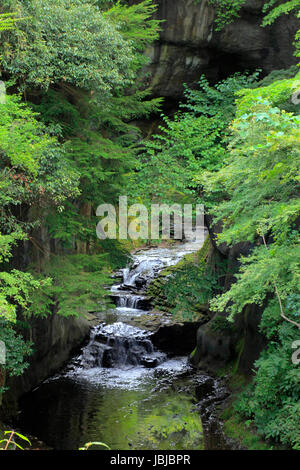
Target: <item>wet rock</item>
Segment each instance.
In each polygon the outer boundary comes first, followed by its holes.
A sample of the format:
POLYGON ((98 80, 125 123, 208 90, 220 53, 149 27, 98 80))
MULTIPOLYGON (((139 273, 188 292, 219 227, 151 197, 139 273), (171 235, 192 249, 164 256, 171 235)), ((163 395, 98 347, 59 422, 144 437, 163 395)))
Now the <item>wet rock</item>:
POLYGON ((84 348, 82 356, 80 362, 81 367, 88 368, 97 367, 95 366, 102 367, 112 367, 113 363, 113 348, 104 344, 103 344, 96 341, 84 348))
POLYGON ((150 337, 150 332, 142 330, 136 327, 121 322, 117 322, 111 325, 102 324, 92 330, 90 341, 87 346, 83 349, 81 357, 77 361, 75 365, 79 365, 85 367, 113 367, 131 365, 141 365, 148 368, 155 367, 167 359, 165 354, 155 350, 150 337))
POLYGON ((198 400, 203 400, 203 399, 208 397, 213 391, 214 384, 214 380, 212 377, 206 376, 201 376, 197 382, 196 389, 196 396, 198 400))
POLYGON ((236 316, 233 324, 229 324, 226 320, 226 312, 222 314, 216 314, 209 322, 204 325, 200 326, 197 332, 197 338, 196 347, 189 357, 190 364, 195 367, 207 370, 213 373, 234 359, 238 360, 236 365, 239 372, 245 375, 251 375, 253 372, 253 364, 258 358, 261 352, 266 346, 267 342, 265 337, 259 330, 259 326, 264 306, 248 305, 243 309, 242 313, 236 316))
POLYGON ((222 382, 207 375, 200 374, 193 378, 196 386, 195 391, 196 397, 199 401, 197 406, 200 412, 203 429, 204 443, 206 450, 237 450, 237 444, 226 437, 223 431, 222 421, 220 419, 217 412, 217 406, 224 402, 229 396, 229 392, 222 382))
POLYGON ((118 279, 123 280, 123 270, 119 270, 119 271, 114 272, 110 277, 113 279, 118 279))
POLYGON ((141 358, 141 365, 148 368, 152 368, 156 367, 159 363, 159 362, 158 358, 156 358, 144 356, 144 357, 141 358))
POLYGON ((140 289, 144 287, 147 283, 147 279, 141 276, 140 276, 136 278, 135 283, 138 289, 140 289))

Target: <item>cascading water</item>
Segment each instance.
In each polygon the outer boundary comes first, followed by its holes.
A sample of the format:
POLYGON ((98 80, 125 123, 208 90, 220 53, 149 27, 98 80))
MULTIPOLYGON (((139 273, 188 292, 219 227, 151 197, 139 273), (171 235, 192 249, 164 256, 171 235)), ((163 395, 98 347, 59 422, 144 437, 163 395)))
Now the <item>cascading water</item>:
POLYGON ((147 299, 145 297, 129 294, 124 294, 120 296, 116 296, 115 299, 117 307, 123 308, 127 308, 135 310, 143 310, 143 305, 144 307, 147 303, 147 299))
POLYGON ((144 310, 146 312, 150 310, 151 306, 148 300, 143 294, 146 288, 149 284, 159 273, 163 268, 175 265, 186 255, 194 252, 201 247, 202 242, 188 241, 186 243, 180 244, 176 244, 167 248, 163 248, 157 247, 146 250, 142 250, 133 255, 131 266, 121 270, 122 283, 115 285, 111 288, 111 297, 114 301, 117 307, 123 309, 131 309, 128 313, 139 314, 144 310))
POLYGON ((163 362, 166 358, 165 354, 155 350, 150 339, 150 333, 126 324, 122 322, 117 322, 110 325, 101 325, 93 328, 88 345, 84 348, 80 357, 76 360, 75 365, 83 368, 100 367, 108 367, 137 366, 154 367, 163 362))
POLYGON ((99 313, 99 324, 91 330, 90 339, 79 355, 71 361, 61 373, 49 379, 22 400, 19 424, 22 429, 38 437, 55 449, 75 449, 89 441, 104 441, 113 449, 123 450, 130 449, 202 449, 202 433, 200 419, 194 407, 190 393, 183 391, 188 388, 187 379, 180 379, 190 371, 186 357, 171 358, 153 347, 150 332, 129 324, 131 319, 141 316, 147 316, 151 306, 145 294, 145 288, 149 283, 164 267, 174 265, 185 255, 198 250, 200 246, 195 243, 182 243, 166 248, 154 248, 142 250, 134 255, 131 266, 114 276, 122 281, 111 288, 110 295, 116 305, 116 309, 99 313))

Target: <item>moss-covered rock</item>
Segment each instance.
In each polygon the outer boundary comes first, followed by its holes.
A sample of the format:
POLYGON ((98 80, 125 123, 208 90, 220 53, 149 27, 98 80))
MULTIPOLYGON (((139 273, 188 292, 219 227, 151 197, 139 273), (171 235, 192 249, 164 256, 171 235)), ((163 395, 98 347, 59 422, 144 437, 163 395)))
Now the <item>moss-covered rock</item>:
MULTIPOLYGON (((159 274, 148 286, 146 294, 151 299, 153 307, 160 310, 174 314, 174 310, 178 305, 178 300, 176 296, 168 295, 167 289, 171 284, 176 275, 184 272, 190 266, 195 266, 204 269, 209 263, 211 259, 213 251, 213 247, 208 236, 201 249, 197 252, 185 256, 174 266, 170 266, 162 270, 159 274)), ((187 313, 190 321, 202 319, 203 315, 207 315, 208 309, 208 302, 195 302, 193 305, 194 312, 188 312, 180 311, 180 309, 176 309, 176 320, 187 320, 187 313)))
POLYGON ((228 373, 233 373, 238 372, 245 375, 252 375, 253 365, 266 345, 266 338, 259 332, 259 325, 263 308, 255 305, 250 305, 245 307, 242 313, 237 315, 234 322, 228 322, 226 312, 222 313, 216 313, 208 323, 199 327, 197 334, 197 342, 195 352, 190 358, 191 364, 195 367, 208 369, 215 372, 229 365, 228 373))

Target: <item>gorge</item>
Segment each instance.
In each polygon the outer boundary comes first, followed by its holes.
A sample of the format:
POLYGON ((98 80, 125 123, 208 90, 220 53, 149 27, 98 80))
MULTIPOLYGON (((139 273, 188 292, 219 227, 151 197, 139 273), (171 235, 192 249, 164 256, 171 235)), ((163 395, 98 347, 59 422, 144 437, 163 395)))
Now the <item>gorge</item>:
MULTIPOLYGON (((52 450, 76 450, 91 441, 100 442, 114 450, 177 450, 300 449, 299 422, 300 381, 299 365, 293 363, 291 345, 299 339, 299 103, 292 99, 299 88, 299 0, 268 2, 261 0, 110 0, 29 0, 0 2, 1 78, 6 94, 0 105, 0 250, 0 339, 6 348, 6 363, 0 363, 0 434, 11 428, 38 439, 43 447, 52 450), (205 206, 205 241, 175 240, 171 223, 169 240, 160 240, 160 225, 151 238, 150 222, 138 240, 97 235, 101 203, 114 207, 126 196, 129 205, 138 204, 150 212, 151 204, 205 206)), ((117 234, 122 224, 119 217, 113 225, 117 234)), ((130 214, 125 229, 133 221, 130 214)))

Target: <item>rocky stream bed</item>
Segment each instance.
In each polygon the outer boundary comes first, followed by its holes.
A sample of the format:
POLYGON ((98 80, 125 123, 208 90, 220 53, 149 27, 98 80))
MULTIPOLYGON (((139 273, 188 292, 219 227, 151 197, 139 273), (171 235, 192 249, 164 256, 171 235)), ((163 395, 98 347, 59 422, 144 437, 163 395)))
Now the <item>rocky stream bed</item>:
POLYGON ((198 323, 177 322, 168 314, 152 310, 151 300, 147 294, 147 287, 165 267, 175 266, 186 255, 197 251, 202 247, 194 242, 185 242, 162 248, 144 249, 134 254, 130 266, 114 275, 115 283, 108 294, 115 303, 115 308, 96 313, 97 323, 91 330, 89 340, 79 353, 66 365, 62 371, 46 380, 39 386, 21 398, 18 425, 22 430, 36 436, 53 449, 77 449, 89 441, 103 441, 112 449, 123 450, 134 449, 181 450, 229 448, 214 410, 215 405, 229 396, 227 390, 217 381, 191 367, 187 359, 195 340, 198 323))

